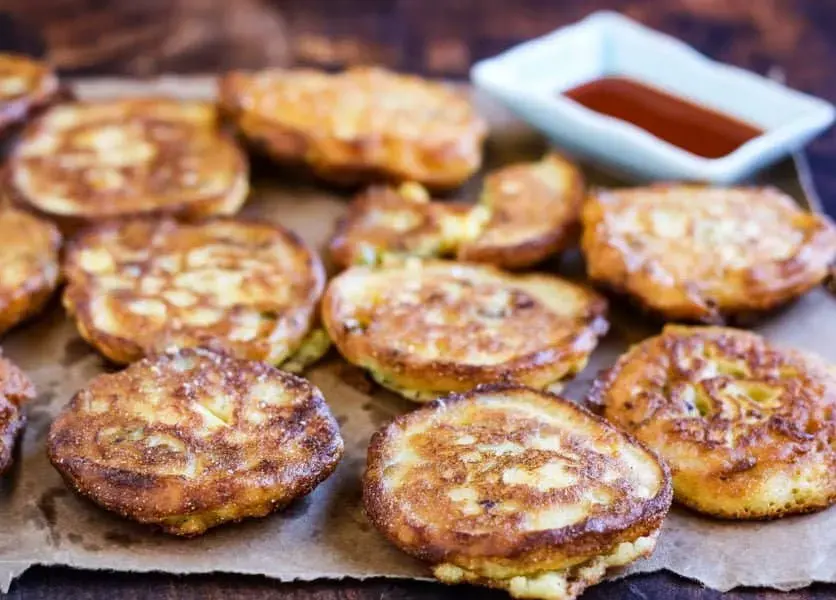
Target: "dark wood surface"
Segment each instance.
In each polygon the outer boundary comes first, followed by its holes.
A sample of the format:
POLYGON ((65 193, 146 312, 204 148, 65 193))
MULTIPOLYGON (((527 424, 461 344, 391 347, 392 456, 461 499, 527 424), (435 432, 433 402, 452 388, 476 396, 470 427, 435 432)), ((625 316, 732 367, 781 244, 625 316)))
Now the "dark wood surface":
MULTIPOLYGON (((210 72, 229 68, 297 64, 337 67, 360 63, 380 63, 407 71, 447 77, 464 77, 471 62, 575 20, 596 9, 614 9, 682 39, 712 57, 763 73, 779 67, 791 86, 836 101, 836 0, 193 0, 0 0, 0 48, 48 56, 64 74, 124 74, 147 76, 165 72, 210 72)), ((281 584, 259 577, 219 575, 182 577, 159 574, 94 573, 54 568, 34 568, 12 585, 11 598, 89 599, 192 598, 276 598, 357 599, 502 598, 506 595, 467 587, 447 588, 436 584, 380 580, 281 584)), ((620 598, 647 600, 678 598, 695 599, 810 600, 836 597, 836 585, 820 585, 786 594, 763 590, 741 590, 722 595, 665 572, 600 585, 584 594, 584 600, 620 598)), ((832 130, 811 145, 808 151, 815 182, 829 212, 836 215, 836 133, 832 130)))
MULTIPOLYGON (((118 600, 172 599, 205 600, 277 600, 445 600, 460 600, 464 598, 477 598, 481 600, 510 600, 506 593, 467 586, 448 587, 433 583, 386 580, 299 583, 281 584, 262 577, 221 575, 181 576, 158 574, 99 573, 53 568, 34 568, 14 585, 9 595, 10 599, 41 600, 97 599, 118 600)), ((822 600, 836 598, 836 591, 833 586, 816 585, 806 589, 787 593, 758 590, 737 590, 723 594, 664 573, 631 577, 622 581, 604 583, 590 589, 582 596, 582 600, 822 600)))

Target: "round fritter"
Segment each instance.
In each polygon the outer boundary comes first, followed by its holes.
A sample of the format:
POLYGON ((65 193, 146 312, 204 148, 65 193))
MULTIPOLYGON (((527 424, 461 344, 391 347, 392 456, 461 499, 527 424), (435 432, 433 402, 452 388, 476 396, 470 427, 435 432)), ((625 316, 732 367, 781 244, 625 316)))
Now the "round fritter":
POLYGON ((232 72, 223 77, 220 83, 221 104, 243 135, 281 162, 305 162, 319 177, 339 183, 358 183, 378 179, 411 180, 436 188, 457 187, 480 167, 482 156, 482 144, 487 132, 486 123, 475 112, 468 99, 445 85, 376 68, 355 68, 342 73, 332 74, 308 69, 288 70, 275 69, 254 73, 232 72))
POLYGON ((656 450, 671 468, 677 501, 696 510, 719 517, 739 519, 770 518, 820 509, 836 502, 836 372, 816 357, 777 348, 756 334, 728 328, 667 326, 662 334, 632 347, 594 386, 590 400, 602 407, 604 416, 656 450))
POLYGON ((180 347, 206 347, 244 358, 282 364, 301 352, 310 354, 310 344, 318 344, 316 359, 328 348, 327 335, 314 329, 325 276, 320 260, 295 234, 275 224, 219 218, 199 223, 182 223, 165 218, 128 221, 95 226, 72 242, 64 262, 68 284, 63 296, 65 308, 75 319, 81 335, 107 357, 116 363, 128 363, 150 354, 180 347))
POLYGON ((60 272, 58 254, 61 242, 61 237, 56 227, 52 224, 0 201, 0 334, 40 310, 56 288, 60 272))
POLYGON ((0 355, 0 475, 4 474, 11 467, 15 443, 26 423, 26 418, 22 407, 26 402, 35 398, 35 388, 30 379, 15 365, 0 355))
POLYGON ((608 325, 604 317, 607 302, 590 290, 553 276, 535 274, 523 276, 510 275, 491 267, 440 261, 408 261, 404 264, 379 268, 353 267, 331 281, 323 299, 323 323, 339 351, 348 361, 365 369, 381 384, 415 401, 429 401, 448 391, 466 391, 481 383, 514 382, 542 389, 581 370, 608 325))
POLYGON ((486 211, 466 205, 431 201, 425 187, 415 183, 404 183, 397 188, 374 186, 363 192, 351 203, 347 215, 340 220, 329 247, 332 259, 341 269, 354 265, 372 265, 384 263, 392 257, 438 257, 452 256, 462 240, 472 238, 478 235, 489 215, 486 211))
POLYGON ((0 136, 10 126, 25 120, 35 110, 49 103, 59 93, 59 82, 55 73, 44 63, 22 55, 0 53, 0 136))
POLYGON ((145 98, 65 104, 51 108, 27 128, 9 161, 12 191, 20 201, 72 228, 89 221, 132 215, 161 213, 193 218, 236 213, 248 194, 248 167, 244 156, 234 143, 220 132, 217 125, 217 111, 211 104, 162 98, 145 98))
POLYGON ((318 389, 304 380, 261 362, 237 360, 200 349, 186 349, 145 359, 118 373, 99 375, 74 397, 51 425, 47 442, 49 459, 71 488, 105 508, 139 522, 155 524, 170 534, 192 536, 225 522, 263 516, 308 493, 333 472, 344 450, 337 424, 318 389))
POLYGON ((516 164, 497 170, 486 177, 479 204, 492 215, 478 236, 464 241, 458 249, 457 258, 465 261, 491 263, 509 269, 516 269, 529 267, 566 248, 576 240, 584 189, 582 174, 575 164, 556 154, 549 154, 537 162, 516 164))
POLYGON ((453 395, 396 419, 372 437, 364 483, 364 502, 369 519, 391 542, 409 554, 431 563, 435 576, 448 583, 470 582, 508 590, 513 597, 561 600, 577 597, 585 587, 600 581, 608 567, 625 565, 651 553, 672 499, 670 474, 653 454, 629 436, 567 400, 523 387, 484 386, 463 395, 453 395))
POLYGON ((633 297, 647 308, 669 319, 717 322, 727 315, 768 310, 804 293, 822 281, 827 274, 827 266, 836 253, 836 230, 826 217, 803 212, 788 196, 769 188, 714 188, 680 185, 661 185, 652 187, 599 192, 584 207, 582 245, 589 275, 594 280, 633 297))
POLYGON ((522 268, 532 266, 566 247, 575 238, 583 192, 582 176, 576 166, 558 155, 550 154, 537 162, 516 164, 498 170, 488 175, 478 203, 472 206, 432 201, 424 187, 414 183, 403 184, 398 188, 374 187, 361 194, 352 202, 347 215, 339 223, 330 247, 332 257, 338 266, 382 263, 388 256, 453 257, 465 261, 490 263, 507 268, 522 268))

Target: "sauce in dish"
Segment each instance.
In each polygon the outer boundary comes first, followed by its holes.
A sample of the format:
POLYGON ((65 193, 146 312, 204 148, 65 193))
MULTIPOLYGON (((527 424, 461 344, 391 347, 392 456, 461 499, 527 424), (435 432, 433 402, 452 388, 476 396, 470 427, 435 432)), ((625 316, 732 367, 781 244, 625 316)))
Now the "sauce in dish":
POLYGON ((629 122, 647 131, 656 137, 698 156, 712 159, 726 156, 747 142, 763 133, 760 129, 737 119, 637 81, 623 77, 604 77, 581 85, 564 92, 563 95, 596 112, 629 122))

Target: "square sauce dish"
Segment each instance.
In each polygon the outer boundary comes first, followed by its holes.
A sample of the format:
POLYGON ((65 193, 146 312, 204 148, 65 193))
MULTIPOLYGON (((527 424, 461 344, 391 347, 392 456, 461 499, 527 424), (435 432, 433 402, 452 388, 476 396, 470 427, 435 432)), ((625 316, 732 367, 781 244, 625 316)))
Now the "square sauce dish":
POLYGON ((797 150, 834 123, 833 105, 751 72, 711 60, 679 40, 652 30, 614 12, 598 12, 572 25, 520 45, 473 66, 470 76, 476 87, 493 96, 563 149, 642 180, 685 180, 727 185, 744 179, 797 150))

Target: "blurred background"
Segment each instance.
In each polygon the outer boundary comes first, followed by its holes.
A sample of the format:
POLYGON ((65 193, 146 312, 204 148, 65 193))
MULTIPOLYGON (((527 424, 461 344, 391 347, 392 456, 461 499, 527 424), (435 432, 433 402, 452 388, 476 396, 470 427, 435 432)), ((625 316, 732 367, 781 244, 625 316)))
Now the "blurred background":
MULTIPOLYGON (((0 50, 15 50, 49 58, 62 74, 151 76, 162 73, 204 73, 227 69, 300 64, 336 68, 352 64, 382 64, 396 69, 438 77, 465 78, 471 63, 601 9, 617 10, 652 27, 677 36, 709 56, 762 73, 779 68, 791 86, 836 102, 836 0, 0 0, 0 50)), ((832 130, 812 145, 809 154, 819 188, 832 204, 836 198, 836 135, 832 130)))

